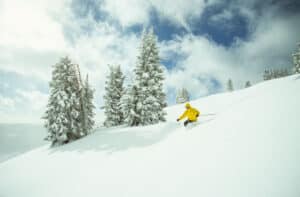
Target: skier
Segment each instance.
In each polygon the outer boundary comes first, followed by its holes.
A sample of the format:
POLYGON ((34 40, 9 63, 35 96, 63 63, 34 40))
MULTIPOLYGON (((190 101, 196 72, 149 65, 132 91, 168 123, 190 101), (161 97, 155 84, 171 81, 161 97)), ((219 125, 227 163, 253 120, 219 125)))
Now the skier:
POLYGON ((186 111, 176 120, 179 121, 185 118, 186 116, 187 118, 188 119, 184 122, 184 126, 188 126, 186 125, 190 123, 196 122, 198 117, 200 114, 200 112, 196 109, 192 107, 191 106, 189 103, 186 103, 185 108, 186 106, 186 111))

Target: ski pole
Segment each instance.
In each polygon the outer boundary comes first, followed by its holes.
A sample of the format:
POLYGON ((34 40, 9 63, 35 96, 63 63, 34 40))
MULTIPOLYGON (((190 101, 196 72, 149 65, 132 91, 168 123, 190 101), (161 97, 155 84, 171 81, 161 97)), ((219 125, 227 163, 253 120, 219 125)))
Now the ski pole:
POLYGON ((217 114, 212 113, 208 113, 206 114, 200 114, 200 116, 213 116, 217 114))

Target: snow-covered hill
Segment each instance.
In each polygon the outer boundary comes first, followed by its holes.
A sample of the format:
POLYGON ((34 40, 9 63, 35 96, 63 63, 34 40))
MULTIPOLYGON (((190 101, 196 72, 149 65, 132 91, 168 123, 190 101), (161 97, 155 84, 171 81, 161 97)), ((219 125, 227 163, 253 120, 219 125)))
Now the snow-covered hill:
POLYGON ((199 120, 200 124, 190 128, 183 128, 182 124, 175 121, 184 109, 182 105, 167 108, 169 120, 163 124, 144 127, 128 128, 99 129, 93 134, 83 139, 59 148, 51 149, 46 146, 39 148, 0 164, 0 197, 39 197, 92 196, 119 197, 123 196, 132 197, 174 197, 178 196, 183 197, 201 196, 210 197, 299 197, 300 193, 300 123, 300 75, 295 75, 285 78, 265 82, 244 90, 211 96, 190 103, 202 112, 199 120))

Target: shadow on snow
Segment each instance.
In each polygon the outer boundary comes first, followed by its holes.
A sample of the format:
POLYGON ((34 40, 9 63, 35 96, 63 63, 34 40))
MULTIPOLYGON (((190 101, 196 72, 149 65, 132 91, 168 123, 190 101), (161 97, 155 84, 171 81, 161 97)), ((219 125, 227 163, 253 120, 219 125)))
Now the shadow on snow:
POLYGON ((56 147, 51 149, 50 154, 57 152, 74 151, 82 152, 89 151, 102 151, 106 152, 110 154, 120 151, 124 151, 133 148, 141 148, 149 146, 158 143, 166 138, 173 132, 178 128, 178 124, 172 123, 163 123, 161 124, 148 126, 138 127, 127 127, 107 128, 97 129, 95 132, 88 136, 73 142, 60 147, 56 147))

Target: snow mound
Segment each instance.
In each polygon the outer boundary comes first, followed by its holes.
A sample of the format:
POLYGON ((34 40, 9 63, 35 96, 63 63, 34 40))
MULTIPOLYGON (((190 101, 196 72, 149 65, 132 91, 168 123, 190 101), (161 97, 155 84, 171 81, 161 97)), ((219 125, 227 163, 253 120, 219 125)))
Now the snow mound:
POLYGON ((24 196, 37 197, 70 196, 74 197, 93 196, 118 197, 122 196, 135 197, 167 197, 199 196, 212 197, 283 197, 299 197, 300 161, 300 126, 299 122, 300 102, 300 75, 294 75, 289 77, 265 82, 243 90, 210 96, 191 102, 193 106, 199 109, 201 113, 198 125, 183 129, 182 123, 177 123, 176 119, 184 109, 183 105, 172 106, 166 109, 168 115, 166 123, 151 126, 132 128, 121 127, 109 129, 100 128, 92 135, 62 147, 51 149, 46 146, 34 150, 0 164, 0 196, 19 197, 24 196))

